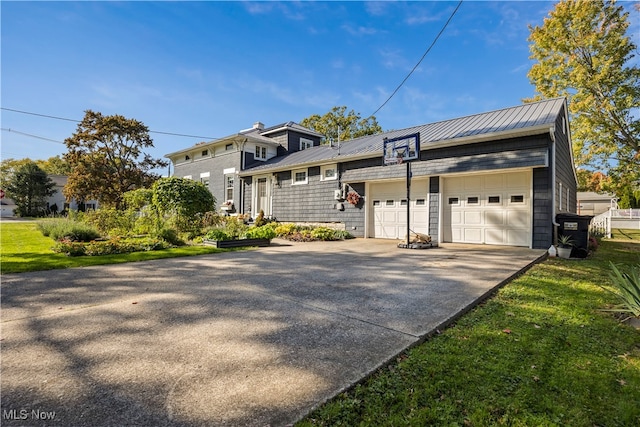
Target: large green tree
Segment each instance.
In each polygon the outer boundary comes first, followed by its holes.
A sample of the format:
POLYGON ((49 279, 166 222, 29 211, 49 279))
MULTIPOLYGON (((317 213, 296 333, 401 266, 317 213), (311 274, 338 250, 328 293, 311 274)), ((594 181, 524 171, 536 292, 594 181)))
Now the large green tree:
POLYGON ((131 190, 150 187, 160 176, 152 172, 154 168, 167 166, 167 162, 160 159, 154 159, 142 150, 153 146, 153 142, 149 135, 149 130, 143 123, 134 119, 128 119, 120 115, 105 116, 98 112, 87 110, 83 119, 78 125, 75 133, 64 141, 69 151, 63 156, 72 169, 64 190, 65 197, 81 201, 96 199, 104 206, 118 208, 122 201, 122 194, 131 190))
POLYGON ((13 199, 17 207, 16 214, 21 217, 30 216, 39 216, 45 213, 46 209, 47 199, 55 193, 55 184, 39 166, 34 162, 28 161, 18 167, 8 178, 6 186, 7 197, 13 199))
POLYGON ((367 135, 371 135, 381 133, 382 129, 374 116, 363 119, 360 114, 353 110, 347 111, 347 106, 336 106, 322 116, 315 114, 303 119, 299 124, 324 135, 327 141, 343 141, 367 135))
POLYGON ((528 74, 537 91, 536 99, 563 96, 569 99, 574 156, 578 165, 603 170, 619 188, 638 185, 640 178, 640 153, 640 123, 638 115, 640 104, 640 68, 631 61, 637 48, 627 33, 629 25, 628 13, 614 1, 594 0, 561 0, 554 8, 541 26, 530 26, 531 57, 535 62, 528 74))

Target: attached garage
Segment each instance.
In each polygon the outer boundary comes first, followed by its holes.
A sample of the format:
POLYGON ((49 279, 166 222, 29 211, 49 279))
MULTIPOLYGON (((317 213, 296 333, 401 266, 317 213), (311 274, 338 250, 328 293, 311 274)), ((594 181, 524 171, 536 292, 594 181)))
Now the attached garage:
MULTIPOLYGON (((382 183, 371 183, 369 189, 369 203, 371 227, 370 228, 369 237, 393 239, 402 239, 406 236, 407 228, 407 214, 406 181, 393 181, 382 183)), ((427 200, 428 188, 428 179, 415 179, 411 181, 410 227, 413 232, 428 234, 428 204, 427 200)))
POLYGON ((443 178, 443 207, 442 230, 444 242, 522 246, 529 247, 532 241, 532 205, 531 201, 532 183, 532 171, 523 171, 476 175, 453 176, 443 178))

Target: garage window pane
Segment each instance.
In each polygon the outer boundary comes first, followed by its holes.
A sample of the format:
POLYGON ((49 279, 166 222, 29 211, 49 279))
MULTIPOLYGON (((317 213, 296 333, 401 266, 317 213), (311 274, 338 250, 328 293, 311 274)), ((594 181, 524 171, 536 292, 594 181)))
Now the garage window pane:
POLYGON ((374 200, 373 202, 373 206, 376 207, 381 205, 381 204, 380 200, 374 200))
POLYGON ((500 202, 500 196, 489 196, 488 199, 488 203, 493 204, 499 204, 500 202))
POLYGON ((394 206, 394 200, 386 200, 386 206, 394 206))
POLYGON ((512 195, 510 198, 510 202, 513 203, 523 203, 524 201, 524 196, 522 195, 512 195))
POLYGON ((467 204, 479 204, 479 197, 468 197, 467 200, 467 204))
POLYGON ((448 204, 452 205, 456 205, 459 204, 459 198, 457 197, 450 197, 448 200, 448 204))
POLYGON ((416 201, 416 205, 425 205, 425 199, 417 199, 416 201))
POLYGON ((406 206, 407 204, 407 200, 401 200, 401 206, 406 206))

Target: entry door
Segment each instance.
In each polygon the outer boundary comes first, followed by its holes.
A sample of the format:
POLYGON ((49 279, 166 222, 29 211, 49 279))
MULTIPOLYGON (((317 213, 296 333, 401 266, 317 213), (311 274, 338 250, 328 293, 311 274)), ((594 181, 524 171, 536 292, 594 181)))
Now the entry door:
POLYGON ((256 215, 262 210, 266 215, 270 215, 269 205, 269 201, 267 189, 267 185, 268 181, 266 177, 264 178, 259 178, 257 181, 257 195, 256 206, 257 208, 255 214, 256 215))

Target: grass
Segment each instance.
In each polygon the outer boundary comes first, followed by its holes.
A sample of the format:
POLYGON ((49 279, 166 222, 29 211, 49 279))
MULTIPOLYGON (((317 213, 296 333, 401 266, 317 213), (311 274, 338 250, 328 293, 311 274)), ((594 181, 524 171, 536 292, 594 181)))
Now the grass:
POLYGON ((640 331, 619 322, 613 314, 602 311, 618 301, 598 285, 609 285, 609 261, 628 266, 640 263, 640 232, 633 230, 615 230, 614 239, 602 242, 598 251, 586 260, 548 259, 503 288, 493 297, 438 335, 398 356, 392 363, 378 370, 362 383, 339 395, 307 416, 298 426, 551 426, 640 426, 640 331))
POLYGON ((230 251, 207 246, 186 246, 157 251, 141 252, 90 257, 89 256, 69 257, 63 254, 56 254, 50 249, 54 244, 54 240, 44 236, 37 230, 37 226, 35 222, 2 221, 0 225, 0 269, 3 274, 78 267, 97 265, 114 264, 168 258, 198 255, 230 251))

